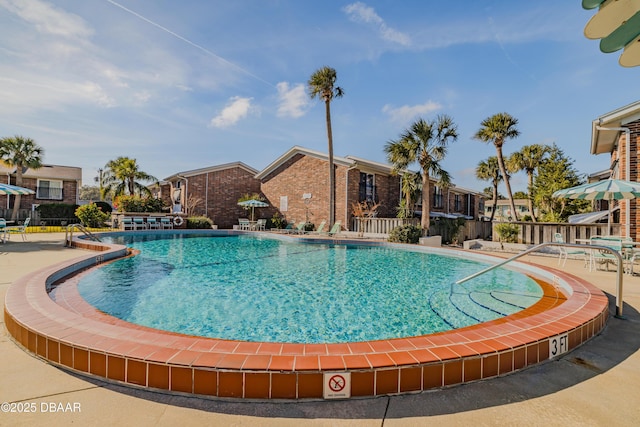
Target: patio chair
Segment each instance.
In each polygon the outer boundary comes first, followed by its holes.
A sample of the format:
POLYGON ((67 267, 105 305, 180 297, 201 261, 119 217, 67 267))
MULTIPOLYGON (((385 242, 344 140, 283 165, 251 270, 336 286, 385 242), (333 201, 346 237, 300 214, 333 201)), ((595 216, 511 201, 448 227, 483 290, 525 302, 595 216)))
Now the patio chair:
POLYGON ((256 223, 255 228, 258 231, 265 231, 266 229, 266 224, 267 220, 265 219, 258 219, 256 223))
POLYGON ((6 221, 4 218, 0 218, 0 232, 2 235, 2 242, 5 243, 6 241, 6 228, 7 226, 6 221))
POLYGON ((294 220, 293 222, 288 222, 285 228, 271 228, 270 231, 276 233, 287 233, 292 232, 296 224, 294 220))
POLYGON ((147 229, 147 226, 144 220, 144 218, 140 217, 134 217, 133 220, 133 228, 134 230, 143 229, 147 229))
POLYGON ((314 235, 312 234, 322 234, 324 230, 324 228, 326 224, 326 220, 323 220, 316 229, 316 230, 306 232, 305 230, 304 234, 314 235))
MULTIPOLYGON (((562 267, 564 267, 569 255, 578 256, 583 256, 585 269, 590 261, 590 257, 588 251, 576 249, 569 249, 562 246, 558 246, 559 255, 558 262, 559 266, 562 262, 562 267)), ((562 233, 555 233, 554 238, 555 243, 565 243, 562 233)))
POLYGON ((30 222, 30 217, 27 217, 22 225, 14 226, 6 226, 4 229, 4 233, 5 237, 3 241, 10 239, 11 234, 21 234, 23 241, 26 241, 26 229, 30 222))
POLYGON ((239 218, 238 221, 239 225, 239 229, 247 231, 251 229, 251 224, 248 218, 239 218))
POLYGON ((155 229, 157 230, 161 228, 161 224, 160 223, 156 217, 151 217, 147 218, 147 227, 150 229, 155 229))
MULTIPOLYGON (((617 257, 607 250, 593 249, 591 251, 591 266, 597 270, 598 265, 605 265, 608 272, 609 270, 609 264, 612 263, 617 265, 617 257)), ((593 245, 604 246, 616 251, 623 257, 623 262, 625 258, 623 250, 622 239, 618 237, 592 237, 589 244, 593 245)), ((620 267, 624 267, 624 265, 620 267)))
POLYGON ((340 232, 341 228, 341 221, 339 220, 334 223, 334 224, 328 232, 324 232, 316 233, 317 234, 326 236, 331 237, 340 232))
POLYGON ((172 229, 174 228, 173 223, 170 217, 161 217, 159 223, 160 221, 160 227, 163 229, 172 229))

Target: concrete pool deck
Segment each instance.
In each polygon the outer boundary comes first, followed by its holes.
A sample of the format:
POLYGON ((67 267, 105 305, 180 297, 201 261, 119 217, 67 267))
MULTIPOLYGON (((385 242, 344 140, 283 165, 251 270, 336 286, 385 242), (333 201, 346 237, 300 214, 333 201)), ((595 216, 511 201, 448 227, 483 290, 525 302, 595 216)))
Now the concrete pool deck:
MULTIPOLYGON (((625 276, 625 321, 611 317, 604 331, 586 344, 560 358, 512 375, 431 392, 410 395, 338 401, 294 402, 241 402, 219 401, 133 389, 70 374, 29 355, 12 341, 3 324, 0 342, 0 402, 22 403, 22 407, 36 408, 35 413, 0 413, 0 425, 30 425, 42 423, 66 425, 72 423, 99 425, 279 425, 424 425, 428 423, 446 423, 450 425, 520 425, 526 423, 537 425, 637 425, 640 420, 640 407, 636 404, 640 390, 640 277, 625 276), (59 409, 71 409, 63 413, 59 409)), ((0 246, 0 296, 3 301, 7 289, 12 282, 31 271, 79 256, 84 250, 63 248, 63 234, 35 234, 28 236, 29 242, 12 241, 0 246)), ((580 261, 569 260, 565 268, 567 272, 583 277, 609 294, 615 293, 615 274, 611 272, 587 272, 580 261)), ((557 258, 527 256, 525 261, 553 267, 557 266, 557 258)))

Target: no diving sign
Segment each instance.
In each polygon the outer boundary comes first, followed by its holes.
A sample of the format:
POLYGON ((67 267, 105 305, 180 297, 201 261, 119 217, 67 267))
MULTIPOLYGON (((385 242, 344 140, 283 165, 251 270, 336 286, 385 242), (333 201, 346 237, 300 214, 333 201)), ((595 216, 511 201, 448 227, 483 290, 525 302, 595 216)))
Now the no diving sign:
POLYGON ((335 373, 326 372, 324 375, 323 398, 327 399, 346 398, 350 398, 351 392, 351 372, 333 372, 335 373))

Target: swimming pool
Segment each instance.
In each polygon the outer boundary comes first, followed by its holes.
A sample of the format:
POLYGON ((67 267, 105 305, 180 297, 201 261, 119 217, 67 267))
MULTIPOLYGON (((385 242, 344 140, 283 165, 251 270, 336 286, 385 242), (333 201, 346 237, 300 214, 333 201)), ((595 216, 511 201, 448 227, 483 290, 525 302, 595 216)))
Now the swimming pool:
MULTIPOLYGON (((75 238, 72 246, 91 250, 72 260, 42 269, 13 282, 5 294, 4 323, 13 340, 31 354, 52 364, 75 373, 130 386, 223 399, 340 399, 419 392, 505 375, 565 354, 589 340, 604 328, 609 314, 607 297, 592 284, 558 270, 513 261, 513 268, 537 281, 544 294, 534 304, 513 314, 471 326, 426 335, 352 342, 318 343, 269 342, 210 338, 165 331, 134 324, 109 315, 89 304, 80 294, 77 286, 82 277, 130 254, 126 246, 96 242, 75 238)), ((483 263, 496 263, 500 259, 481 253, 380 243, 374 245, 397 250, 451 255, 483 263)), ((180 231, 162 230, 153 233, 172 240, 184 235, 231 236, 246 234, 229 230, 206 231, 194 230, 180 231)), ((332 239, 330 243, 350 246, 364 244, 358 241, 332 239)), ((126 235, 144 236, 144 232, 111 233, 115 237, 126 235)), ((297 239, 281 237, 289 242, 297 239)))
POLYGON ((462 285, 451 285, 455 281, 484 268, 487 264, 434 253, 395 249, 387 246, 367 246, 314 243, 250 236, 179 236, 135 235, 111 239, 113 243, 124 244, 140 251, 139 255, 110 263, 83 276, 77 285, 80 295, 101 311, 126 321, 153 328, 192 335, 233 340, 302 343, 345 343, 425 335, 490 321, 519 311, 536 303, 542 295, 541 287, 527 275, 501 268, 462 285))

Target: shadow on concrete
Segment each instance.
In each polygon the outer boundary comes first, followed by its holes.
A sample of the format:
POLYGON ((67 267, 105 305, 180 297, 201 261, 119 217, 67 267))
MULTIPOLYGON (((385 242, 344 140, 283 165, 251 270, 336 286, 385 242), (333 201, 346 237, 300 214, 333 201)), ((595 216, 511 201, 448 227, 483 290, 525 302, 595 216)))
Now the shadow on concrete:
POLYGON ((615 297, 607 294, 609 300, 610 318, 604 331, 585 344, 560 358, 505 376, 417 394, 356 399, 345 401, 244 401, 217 400, 188 396, 176 395, 127 387, 75 374, 71 374, 101 387, 137 398, 166 404, 224 414, 276 418, 383 419, 403 418, 451 414, 525 401, 554 393, 595 377, 616 366, 640 349, 640 336, 637 332, 640 325, 640 313, 626 303, 623 308, 625 319, 615 318, 615 297))

